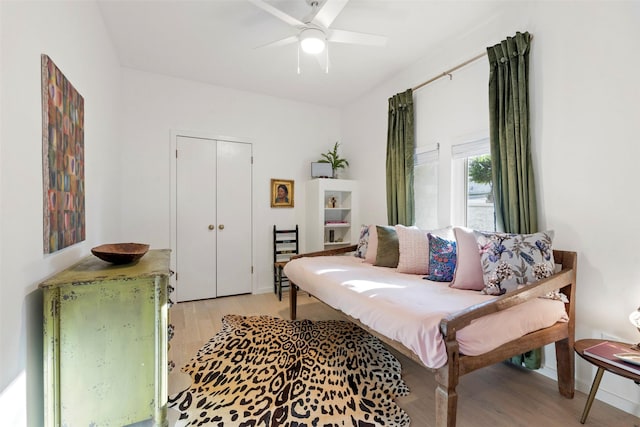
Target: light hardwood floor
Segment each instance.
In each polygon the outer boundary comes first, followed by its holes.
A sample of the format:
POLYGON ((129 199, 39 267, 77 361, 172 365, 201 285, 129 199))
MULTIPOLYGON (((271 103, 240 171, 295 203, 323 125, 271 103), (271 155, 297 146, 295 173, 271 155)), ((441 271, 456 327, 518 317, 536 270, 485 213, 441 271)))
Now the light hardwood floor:
MULTIPOLYGON (((531 427, 535 426, 552 427, 583 426, 579 421, 587 396, 577 390, 574 399, 567 399, 558 394, 556 382, 537 373, 505 364, 498 364, 461 377, 458 388, 458 427, 531 427)), ((175 327, 175 333, 168 356, 177 366, 169 375, 169 394, 174 393, 187 387, 189 378, 179 370, 221 327, 221 318, 226 314, 255 315, 266 314, 289 319, 288 296, 286 292, 281 303, 274 294, 245 295, 175 304, 170 311, 170 321, 175 327)), ((392 350, 402 365, 402 375, 411 391, 410 395, 398 399, 398 404, 410 415, 412 427, 433 427, 435 420, 434 392, 436 385, 433 373, 402 355, 392 350)), ((598 427, 640 427, 640 419, 602 402, 595 400, 585 426, 598 427)), ((313 298, 301 293, 298 298, 298 317, 316 320, 341 319, 342 315, 313 298)), ((170 409, 170 425, 174 426, 177 414, 170 409)))

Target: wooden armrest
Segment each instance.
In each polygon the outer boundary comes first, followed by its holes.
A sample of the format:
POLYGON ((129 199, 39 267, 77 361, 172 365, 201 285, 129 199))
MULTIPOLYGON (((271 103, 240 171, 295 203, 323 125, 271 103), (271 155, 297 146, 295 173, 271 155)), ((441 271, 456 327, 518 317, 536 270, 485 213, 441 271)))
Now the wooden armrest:
POLYGON ((319 251, 301 254, 295 255, 291 257, 292 261, 294 259, 305 257, 328 256, 337 255, 346 253, 353 252, 357 249, 357 245, 351 245, 349 246, 333 249, 319 251))
POLYGON ((532 285, 525 286, 524 288, 514 291, 485 302, 474 305, 444 318, 440 321, 440 330, 446 340, 450 337, 454 339, 456 332, 468 325, 474 320, 492 313, 498 312, 541 296, 553 291, 572 285, 575 281, 575 271, 571 268, 566 268, 555 274, 532 285))

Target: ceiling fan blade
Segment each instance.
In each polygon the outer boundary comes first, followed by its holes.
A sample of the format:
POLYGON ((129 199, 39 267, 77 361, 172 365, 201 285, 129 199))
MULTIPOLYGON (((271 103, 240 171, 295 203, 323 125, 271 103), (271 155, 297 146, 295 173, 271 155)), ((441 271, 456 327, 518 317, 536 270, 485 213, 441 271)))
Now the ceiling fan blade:
POLYGON ((292 26, 297 27, 303 27, 306 25, 299 20, 287 14, 265 2, 262 0, 247 0, 256 6, 271 14, 281 20, 292 26))
POLYGON ((298 36, 291 36, 285 38, 268 43, 264 45, 262 45, 255 47, 255 49, 268 48, 278 47, 298 42, 298 36))
POLYGON ((378 35, 368 34, 342 30, 331 30, 328 40, 332 42, 374 46, 385 46, 387 42, 387 37, 378 35))
POLYGON ((317 12, 315 16, 312 21, 314 24, 324 26, 322 27, 328 28, 333 22, 347 4, 348 0, 326 0, 322 6, 317 12))

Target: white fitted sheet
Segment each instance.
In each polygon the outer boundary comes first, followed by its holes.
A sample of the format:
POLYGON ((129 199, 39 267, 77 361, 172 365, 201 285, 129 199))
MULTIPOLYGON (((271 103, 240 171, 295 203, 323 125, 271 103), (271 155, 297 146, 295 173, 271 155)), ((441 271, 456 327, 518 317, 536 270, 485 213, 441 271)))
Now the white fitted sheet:
MULTIPOLYGON (((476 291, 460 290, 449 287, 448 283, 423 280, 422 275, 398 273, 396 269, 373 266, 351 255, 320 257, 303 257, 288 262, 284 269, 286 276, 303 290, 308 292, 327 304, 347 314, 385 336, 401 343, 415 353, 427 367, 438 368, 446 364, 447 356, 439 325, 441 319, 475 304, 490 300, 495 296, 483 295, 476 291)), ((568 320, 564 305, 561 301, 537 298, 527 302, 473 321, 470 325, 457 332, 457 338, 462 354, 473 356, 483 354, 505 343, 531 332, 568 320)))

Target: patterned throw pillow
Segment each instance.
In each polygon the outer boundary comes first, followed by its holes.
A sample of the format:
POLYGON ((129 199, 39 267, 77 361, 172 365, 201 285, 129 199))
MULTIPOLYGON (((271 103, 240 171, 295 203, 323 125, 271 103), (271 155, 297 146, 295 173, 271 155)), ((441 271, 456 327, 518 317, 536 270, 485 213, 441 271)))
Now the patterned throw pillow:
POLYGON ((479 248, 485 286, 481 293, 492 295, 500 295, 523 287, 550 276, 554 273, 554 262, 552 246, 553 231, 549 231, 529 234, 487 233, 474 231, 479 248))
POLYGON ((369 238, 369 225, 362 225, 361 227, 359 239, 356 250, 354 255, 359 258, 364 259, 366 255, 368 246, 369 238))
POLYGON ((429 250, 429 271, 425 279, 433 281, 444 282, 452 282, 456 264, 456 242, 442 238, 428 232, 429 250))
POLYGON ((375 264, 378 246, 378 238, 376 225, 369 225, 369 234, 368 245, 364 261, 370 264, 375 264))

